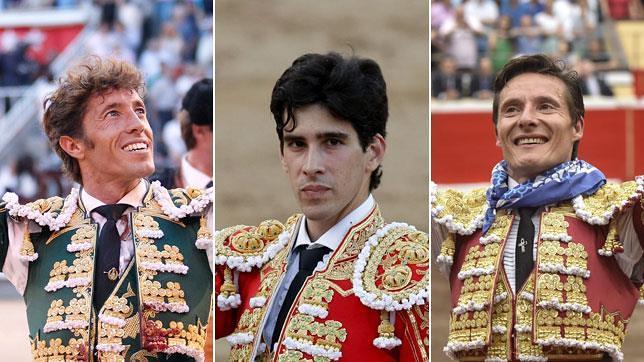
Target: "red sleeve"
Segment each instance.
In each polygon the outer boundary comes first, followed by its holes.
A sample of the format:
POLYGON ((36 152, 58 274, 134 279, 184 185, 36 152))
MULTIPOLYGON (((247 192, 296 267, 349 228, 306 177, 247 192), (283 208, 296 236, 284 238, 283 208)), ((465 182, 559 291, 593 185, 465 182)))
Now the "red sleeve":
POLYGON ((410 310, 404 310, 396 313, 396 335, 401 339, 402 343, 400 350, 399 361, 404 362, 412 362, 429 361, 429 304, 421 306, 415 306, 410 310))
POLYGON ((233 308, 222 312, 216 304, 216 299, 219 294, 222 285, 224 281, 224 266, 216 266, 214 278, 215 280, 215 303, 214 307, 215 311, 215 339, 221 338, 231 334, 234 330, 237 323, 237 310, 233 308))

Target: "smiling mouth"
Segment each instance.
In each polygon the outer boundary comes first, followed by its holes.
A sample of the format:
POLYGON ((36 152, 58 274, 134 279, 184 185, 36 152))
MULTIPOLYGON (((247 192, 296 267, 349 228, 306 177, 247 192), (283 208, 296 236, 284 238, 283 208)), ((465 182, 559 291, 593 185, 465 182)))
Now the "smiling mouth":
POLYGON ((136 143, 128 144, 121 149, 127 152, 132 152, 146 150, 150 147, 145 143, 141 143, 136 143))
POLYGON ((517 145, 526 145, 539 144, 543 144, 549 141, 545 138, 541 137, 524 137, 516 140, 515 143, 517 145))

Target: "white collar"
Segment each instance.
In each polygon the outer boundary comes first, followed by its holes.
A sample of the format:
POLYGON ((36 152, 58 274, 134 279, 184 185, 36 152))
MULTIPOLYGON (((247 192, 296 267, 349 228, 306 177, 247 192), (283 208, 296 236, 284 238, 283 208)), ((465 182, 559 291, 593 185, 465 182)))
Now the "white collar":
MULTIPOLYGON (((326 246, 332 250, 335 251, 351 227, 363 220, 368 216, 375 206, 375 200, 371 194, 370 194, 364 202, 323 234, 314 244, 326 246)), ((295 246, 312 244, 306 228, 306 217, 304 216, 299 229, 295 246)))
POLYGON ((205 188, 208 183, 212 180, 212 176, 206 174, 194 167, 187 161, 187 154, 182 157, 181 162, 181 171, 184 184, 184 187, 188 187, 190 186, 194 187, 205 188))
MULTIPOLYGON (((147 191, 147 182, 143 179, 141 179, 138 185, 133 189, 121 198, 117 203, 127 204, 133 207, 137 207, 142 206, 143 200, 147 191)), ((83 188, 81 194, 81 199, 83 204, 88 212, 88 214, 96 208, 100 206, 105 205, 105 203, 96 198, 91 195, 83 188)))

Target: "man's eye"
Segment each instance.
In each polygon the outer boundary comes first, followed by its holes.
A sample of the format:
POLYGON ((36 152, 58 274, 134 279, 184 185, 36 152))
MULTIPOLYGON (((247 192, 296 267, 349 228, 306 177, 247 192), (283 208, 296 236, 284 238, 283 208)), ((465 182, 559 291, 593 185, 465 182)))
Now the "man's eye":
POLYGON ((300 141, 291 141, 287 142, 287 147, 292 148, 299 148, 304 147, 304 143, 300 141))
POLYGON ((548 111, 553 110, 555 109, 554 105, 553 105, 549 103, 544 103, 540 105, 539 109, 542 110, 548 111))
POLYGON ((105 114, 109 117, 116 117, 120 114, 118 113, 120 112, 112 110, 114 111, 110 111, 105 114))
POLYGON ((146 112, 145 108, 137 108, 135 111, 136 113, 141 114, 145 114, 146 112))
POLYGON ((332 139, 334 138, 326 140, 326 143, 331 146, 336 146, 341 144, 342 142, 338 139, 332 139))
POLYGON ((514 114, 518 112, 519 110, 519 108, 514 106, 510 106, 506 108, 504 112, 506 114, 514 114))

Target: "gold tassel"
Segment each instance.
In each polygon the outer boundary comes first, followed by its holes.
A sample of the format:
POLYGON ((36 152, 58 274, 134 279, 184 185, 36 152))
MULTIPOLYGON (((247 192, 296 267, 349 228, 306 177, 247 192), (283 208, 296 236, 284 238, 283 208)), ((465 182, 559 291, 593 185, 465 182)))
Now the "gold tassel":
POLYGON ((231 269, 227 266, 224 270, 224 282, 220 289, 220 294, 224 297, 228 297, 232 295, 237 294, 237 289, 233 282, 232 273, 231 269))
POLYGON ((200 226, 197 233, 197 239, 212 239, 212 235, 210 231, 207 226, 207 222, 205 217, 202 215, 200 219, 200 226))
POLYGON ((448 233, 447 237, 444 239, 441 245, 441 250, 439 255, 453 259, 453 257, 455 253, 455 241, 451 233, 448 233))
POLYGON ((378 327, 378 329, 379 337, 388 338, 393 338, 394 336, 395 327, 393 326, 389 320, 389 312, 384 310, 383 310, 380 315, 381 321, 378 327))
POLYGON ((22 256, 28 258, 33 258, 35 253, 34 245, 32 243, 30 238, 30 234, 28 230, 25 230, 25 232, 21 249, 19 253, 22 256))
POLYGON ((609 229, 602 249, 605 255, 614 255, 612 254, 623 252, 623 245, 620 240, 616 224, 616 218, 612 218, 609 224, 609 229))

